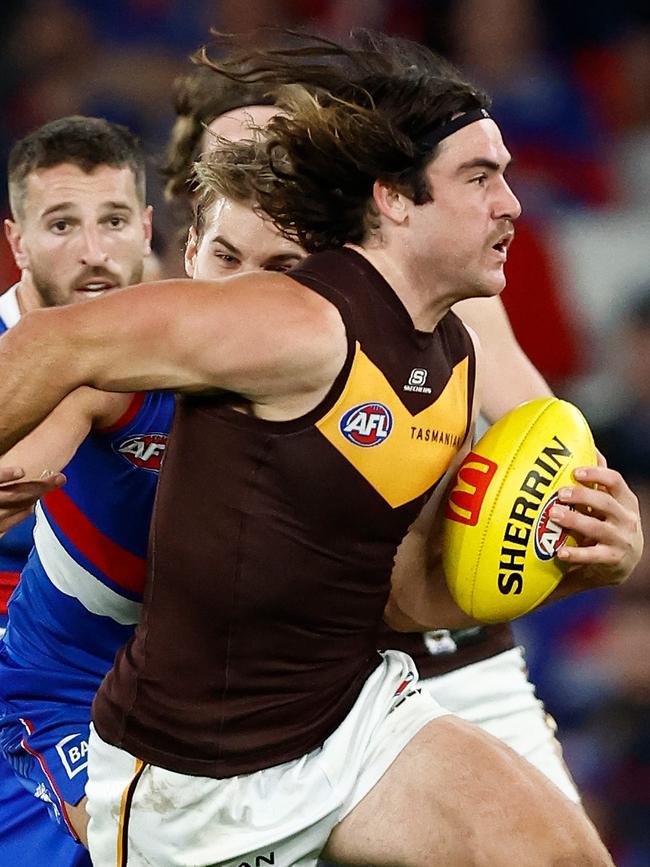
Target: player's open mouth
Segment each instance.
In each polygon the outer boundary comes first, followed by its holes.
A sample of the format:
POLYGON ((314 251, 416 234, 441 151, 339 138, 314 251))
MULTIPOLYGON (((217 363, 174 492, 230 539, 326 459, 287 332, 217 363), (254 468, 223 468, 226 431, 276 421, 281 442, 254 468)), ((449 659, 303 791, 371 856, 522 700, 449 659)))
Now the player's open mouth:
POLYGON ((507 252, 510 245, 514 237, 514 232, 508 232, 499 239, 496 243, 492 245, 492 249, 494 250, 505 258, 507 258, 507 252))
POLYGON ((507 260, 507 245, 502 242, 493 245, 492 250, 497 254, 497 258, 500 265, 503 265, 507 260))
POLYGON ((115 288, 116 284, 111 283, 104 281, 93 281, 78 287, 76 291, 78 291, 89 297, 94 297, 114 288, 115 288))

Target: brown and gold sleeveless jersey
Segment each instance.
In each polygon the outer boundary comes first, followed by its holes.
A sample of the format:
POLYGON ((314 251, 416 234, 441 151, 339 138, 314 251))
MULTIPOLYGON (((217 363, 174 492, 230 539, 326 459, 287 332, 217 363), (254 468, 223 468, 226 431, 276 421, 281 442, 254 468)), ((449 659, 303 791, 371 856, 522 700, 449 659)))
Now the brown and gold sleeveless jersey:
POLYGON ((335 304, 347 328, 347 361, 322 403, 302 417, 286 422, 265 421, 235 410, 226 398, 180 398, 159 486, 150 545, 150 574, 141 621, 131 642, 120 652, 94 703, 94 720, 101 737, 151 763, 182 773, 220 777, 250 772, 299 757, 319 745, 344 719, 379 659, 376 649, 396 548, 468 433, 474 380, 474 356, 471 340, 460 320, 450 312, 431 334, 417 331, 401 302, 379 273, 358 253, 345 249, 310 256, 291 276, 335 304))

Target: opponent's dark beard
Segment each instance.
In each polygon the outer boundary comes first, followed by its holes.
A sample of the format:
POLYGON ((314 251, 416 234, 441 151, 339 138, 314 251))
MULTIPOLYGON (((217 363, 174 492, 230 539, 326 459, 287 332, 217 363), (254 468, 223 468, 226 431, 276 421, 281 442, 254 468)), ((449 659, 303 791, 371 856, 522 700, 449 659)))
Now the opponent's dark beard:
MULTIPOLYGON (((49 279, 36 268, 32 267, 31 271, 33 284, 45 307, 58 306, 62 306, 71 302, 71 292, 58 286, 49 279)), ((144 262, 139 262, 132 270, 129 279, 125 285, 133 285, 142 281, 144 266, 144 262)))

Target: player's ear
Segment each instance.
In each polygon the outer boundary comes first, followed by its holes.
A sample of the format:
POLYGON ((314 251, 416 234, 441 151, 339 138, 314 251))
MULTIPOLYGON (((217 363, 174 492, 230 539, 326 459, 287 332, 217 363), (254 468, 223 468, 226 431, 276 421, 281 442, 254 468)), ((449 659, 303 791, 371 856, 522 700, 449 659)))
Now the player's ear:
POLYGON ((22 233, 18 223, 6 218, 4 224, 5 235, 17 266, 21 271, 29 267, 29 258, 23 249, 22 240, 22 233))
POLYGON ((185 271, 189 278, 193 278, 195 274, 196 259, 198 248, 198 239, 196 230, 194 226, 191 226, 189 230, 186 244, 184 257, 185 271))
POLYGON ((404 223, 408 215, 408 201, 404 195, 392 185, 384 181, 376 180, 373 186, 373 200, 380 214, 395 224, 400 224, 404 223))
POLYGON ((145 256, 151 254, 152 226, 152 215, 153 211, 152 206, 147 206, 143 212, 143 223, 145 243, 144 254, 145 256))

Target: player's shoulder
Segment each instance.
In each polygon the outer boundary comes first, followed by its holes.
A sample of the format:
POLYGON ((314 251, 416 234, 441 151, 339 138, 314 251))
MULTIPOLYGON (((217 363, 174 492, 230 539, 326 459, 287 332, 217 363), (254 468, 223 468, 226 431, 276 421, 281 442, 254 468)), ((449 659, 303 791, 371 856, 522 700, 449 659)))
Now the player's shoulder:
POLYGON ((290 273, 270 272, 263 271, 230 276, 218 281, 193 281, 202 283, 203 290, 213 294, 216 304, 232 309, 240 316, 258 318, 271 325, 281 321, 285 330, 298 332, 304 329, 313 337, 322 336, 329 339, 342 331, 342 318, 335 305, 317 292, 292 277, 290 273))

